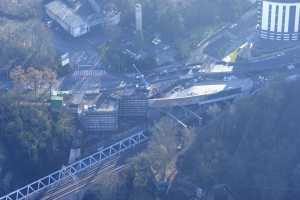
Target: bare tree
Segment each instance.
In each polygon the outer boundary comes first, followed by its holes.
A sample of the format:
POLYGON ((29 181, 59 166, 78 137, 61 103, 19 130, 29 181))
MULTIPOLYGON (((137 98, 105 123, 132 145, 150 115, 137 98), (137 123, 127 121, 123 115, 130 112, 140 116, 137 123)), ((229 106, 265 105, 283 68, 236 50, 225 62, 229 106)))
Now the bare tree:
POLYGON ((33 91, 34 96, 37 97, 42 97, 50 91, 51 91, 52 87, 58 83, 56 73, 52 71, 49 69, 39 69, 31 67, 25 70, 20 66, 19 66, 15 68, 10 72, 10 78, 12 79, 15 91, 18 94, 25 94, 29 91, 33 91))
POLYGON ((134 161, 134 166, 135 178, 134 178, 136 186, 145 186, 152 181, 156 183, 163 182, 167 182, 169 183, 173 181, 177 174, 177 168, 176 164, 179 156, 183 154, 193 141, 194 131, 180 127, 178 125, 168 118, 163 118, 153 127, 152 132, 152 137, 148 147, 146 151, 138 156, 134 161))

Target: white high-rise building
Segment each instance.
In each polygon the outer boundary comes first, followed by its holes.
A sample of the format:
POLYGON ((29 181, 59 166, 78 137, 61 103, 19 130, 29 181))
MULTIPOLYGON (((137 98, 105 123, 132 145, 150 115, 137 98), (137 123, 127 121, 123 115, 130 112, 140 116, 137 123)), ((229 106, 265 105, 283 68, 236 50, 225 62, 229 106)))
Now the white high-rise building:
POLYGON ((299 40, 300 22, 300 0, 258 0, 258 28, 259 34, 261 39, 276 40, 284 40, 282 41, 299 40))

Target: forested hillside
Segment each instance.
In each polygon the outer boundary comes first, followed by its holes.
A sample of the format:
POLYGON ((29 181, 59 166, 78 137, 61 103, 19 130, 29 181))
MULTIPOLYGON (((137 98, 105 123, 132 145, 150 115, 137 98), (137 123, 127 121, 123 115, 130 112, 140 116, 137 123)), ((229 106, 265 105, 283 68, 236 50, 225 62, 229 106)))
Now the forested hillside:
POLYGON ((198 136, 193 146, 184 157, 180 164, 181 174, 189 179, 198 186, 208 190, 219 184, 225 184, 236 198, 246 200, 264 200, 268 199, 277 200, 289 200, 299 198, 300 192, 299 188, 300 184, 300 162, 299 153, 300 139, 299 135, 300 125, 299 121, 300 117, 300 80, 287 82, 283 81, 277 82, 268 87, 257 96, 246 98, 231 106, 226 113, 213 122, 207 127, 198 131, 198 136))
MULTIPOLYGON (((6 94, 0 94, 0 195, 8 192, 60 167, 67 159, 73 138, 76 131, 70 117, 63 109, 58 112, 52 112, 47 105, 46 100, 53 85, 57 83, 55 71, 58 67, 57 60, 57 53, 54 46, 51 30, 44 21, 45 15, 43 5, 46 1, 40 0, 0 0, 0 69, 9 69, 12 87, 7 88, 6 94)), ((143 5, 145 34, 149 34, 149 44, 155 35, 159 35, 164 40, 179 49, 183 57, 188 54, 193 45, 198 43, 206 36, 225 24, 235 21, 251 5, 245 0, 139 0, 143 5)), ((178 154, 185 144, 189 144, 194 132, 183 130, 168 121, 162 121, 157 125, 166 128, 152 132, 163 135, 167 139, 161 141, 154 136, 150 146, 141 157, 135 161, 134 169, 119 179, 108 178, 110 185, 96 187, 89 195, 88 200, 99 199, 118 199, 126 195, 115 196, 120 187, 127 195, 128 199, 153 199, 157 197, 155 184, 164 183, 169 176, 174 177, 177 172, 176 165, 178 154), (176 135, 173 135, 173 130, 177 130, 176 135), (148 173, 144 178, 144 171, 148 173), (163 152, 167 149, 167 153, 163 152)), ((122 13, 122 22, 121 26, 125 32, 134 30, 134 6, 135 0, 114 0, 122 13)), ((196 169, 195 182, 208 187, 214 183, 208 177, 217 178, 206 172, 204 177, 200 172, 205 172, 199 163, 199 169, 190 167, 187 163, 186 170, 181 172, 188 176, 196 169)), ((186 160, 192 159, 199 160, 208 155, 199 152, 199 147, 203 148, 210 144, 200 144, 189 151, 195 151, 194 158, 186 158, 186 160)), ((238 133, 237 138, 233 137, 219 142, 223 145, 234 146, 230 141, 240 142, 238 133)), ((238 116, 244 116, 239 112, 245 112, 238 106, 231 110, 238 116)), ((256 105, 254 101, 249 103, 249 110, 260 112, 258 108, 251 110, 251 106, 256 105)), ((237 179, 227 184, 237 185, 242 180, 237 179)), ((245 165, 246 161, 240 160, 239 166, 245 165)), ((211 137, 216 134, 211 127, 211 137)), ((220 141, 223 137, 217 137, 213 140, 220 141)), ((245 171, 241 170, 240 174, 246 176, 245 171)), ((208 172, 220 172, 215 169, 208 172)), ((116 56, 112 56, 112 60, 116 60, 116 56)), ((120 41, 114 41, 118 46, 120 41)), ((236 152, 235 157, 241 156, 236 152)), ((237 193, 242 189, 236 189, 237 193)), ((117 45, 116 49, 121 50, 117 45)), ((255 148, 250 145, 249 148, 255 148)), ((124 64, 121 59, 120 63, 124 64)))
POLYGON ((18 65, 25 66, 32 66, 40 68, 47 67, 56 68, 56 53, 54 49, 51 34, 44 23, 41 21, 43 17, 43 5, 41 0, 28 0, 24 1, 20 0, 13 1, 9 0, 1 0, 0 3, 0 68, 7 68, 18 65))
POLYGON ((31 105, 26 104, 26 102, 19 101, 15 96, 7 95, 1 95, 0 98, 0 194, 10 191, 17 186, 22 186, 30 180, 33 180, 42 176, 50 172, 54 169, 60 168, 63 163, 68 160, 68 155, 71 145, 74 132, 73 124, 69 115, 63 111, 56 113, 49 112, 47 106, 32 103, 31 105))
POLYGON ((247 0, 175 0, 147 0, 143 1, 129 0, 120 0, 122 1, 114 0, 123 12, 129 12, 133 10, 135 2, 139 2, 143 5, 144 15, 144 23, 147 29, 152 28, 156 29, 158 33, 162 32, 164 38, 169 40, 178 39, 176 37, 188 32, 199 29, 203 31, 209 27, 216 26, 216 25, 234 21, 247 9, 251 6, 250 2, 247 0))

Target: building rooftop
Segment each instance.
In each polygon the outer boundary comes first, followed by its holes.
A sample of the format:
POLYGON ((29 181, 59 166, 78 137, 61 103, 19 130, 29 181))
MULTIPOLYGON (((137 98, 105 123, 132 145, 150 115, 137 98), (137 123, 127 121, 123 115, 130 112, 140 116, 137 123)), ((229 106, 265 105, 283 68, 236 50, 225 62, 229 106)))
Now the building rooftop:
POLYGON ((75 1, 59 0, 54 0, 49 3, 45 5, 47 12, 50 17, 56 21, 65 29, 70 32, 69 28, 65 28, 68 26, 74 28, 83 28, 81 35, 82 35, 88 32, 87 28, 90 28, 99 25, 117 25, 120 21, 120 13, 117 9, 113 3, 106 3, 100 6, 98 2, 94 0, 79 0, 75 1))
POLYGON ((105 100, 105 101, 101 103, 97 109, 97 111, 116 111, 118 108, 118 102, 113 100, 105 100))
POLYGON ((102 99, 100 102, 96 103, 98 104, 87 109, 89 110, 86 110, 90 113, 95 112, 95 113, 102 112, 113 112, 118 110, 119 105, 118 101, 114 100, 115 99, 105 98, 106 99, 102 99))
POLYGON ((62 20, 67 24, 73 27, 75 27, 80 26, 85 24, 84 20, 79 15, 75 13, 73 9, 69 7, 64 3, 60 0, 54 0, 46 5, 46 9, 50 11, 56 16, 62 20))
POLYGON ((51 96, 51 101, 63 101, 63 97, 61 96, 51 96))
POLYGON ((128 97, 134 96, 136 91, 134 88, 125 88, 123 89, 114 91, 111 95, 112 98, 116 99, 120 99, 128 97))

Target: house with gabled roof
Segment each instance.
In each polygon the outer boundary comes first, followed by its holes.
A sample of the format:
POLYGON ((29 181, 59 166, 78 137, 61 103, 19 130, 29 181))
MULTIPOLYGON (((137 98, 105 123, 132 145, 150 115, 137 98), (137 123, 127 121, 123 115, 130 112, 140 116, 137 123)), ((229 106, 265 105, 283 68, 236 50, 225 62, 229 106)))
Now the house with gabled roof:
POLYGON ((120 21, 120 13, 113 4, 110 3, 109 6, 105 5, 101 5, 95 0, 54 0, 49 3, 45 5, 46 12, 48 16, 56 22, 66 31, 74 37, 79 37, 87 33, 94 27, 99 25, 106 26, 110 26, 117 25, 120 21))

